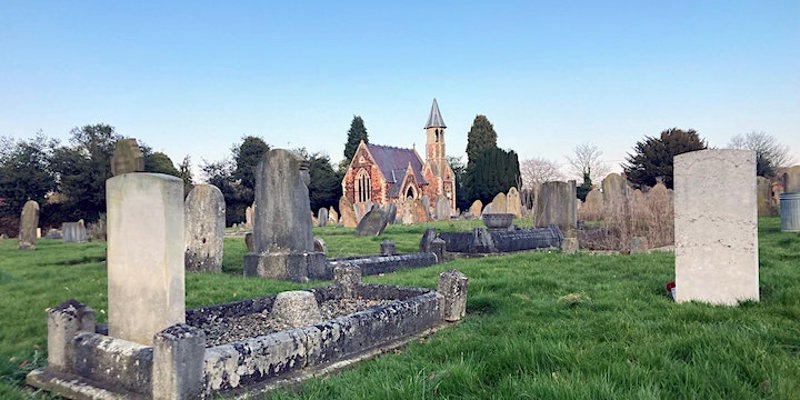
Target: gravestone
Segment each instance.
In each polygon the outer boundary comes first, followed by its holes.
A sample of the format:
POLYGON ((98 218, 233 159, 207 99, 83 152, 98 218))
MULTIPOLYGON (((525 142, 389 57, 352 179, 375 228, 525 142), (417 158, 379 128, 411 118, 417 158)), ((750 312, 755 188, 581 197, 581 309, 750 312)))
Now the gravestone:
POLYGON ((187 271, 202 272, 222 272, 223 247, 226 207, 223 195, 216 186, 208 184, 196 184, 185 199, 185 229, 184 236, 186 244, 185 252, 185 267, 187 271))
POLYGON ((397 215, 398 211, 397 205, 394 203, 390 203, 385 206, 387 214, 388 214, 388 223, 391 224, 395 224, 396 222, 397 215))
POLYGON ((107 222, 108 318, 108 331, 110 336, 150 346, 156 333, 172 325, 185 322, 184 256, 185 252, 183 183, 181 179, 163 174, 137 173, 118 175, 106 181, 107 222))
POLYGON ((574 254, 578 253, 579 249, 579 242, 577 238, 573 237, 567 237, 562 240, 561 245, 561 249, 562 253, 567 254, 574 254))
POLYGON ((789 168, 785 172, 782 177, 783 191, 785 193, 795 193, 800 192, 800 165, 796 165, 789 168))
POLYGON ((329 210, 328 216, 329 215, 328 223, 332 225, 337 225, 339 222, 339 216, 337 211, 331 206, 329 210))
POLYGON ((253 224, 253 207, 255 206, 248 206, 245 211, 245 226, 248 228, 252 228, 253 224))
POLYGON ((421 198, 422 204, 425 208, 425 209, 428 213, 430 215, 431 206, 430 202, 430 198, 426 195, 423 195, 421 198))
POLYGON ((759 284, 756 188, 756 152, 744 150, 700 150, 681 154, 674 157, 674 208, 676 301, 680 303, 694 301, 725 305, 736 305, 739 301, 750 300, 759 301, 759 284))
POLYGON ((255 247, 253 241, 253 236, 252 232, 247 232, 244 237, 245 241, 246 249, 247 247, 248 252, 253 252, 255 251, 255 247))
POLYGON ((320 208, 318 211, 317 220, 319 228, 320 227, 324 227, 328 224, 329 218, 328 209, 324 208, 320 208))
POLYGON ((127 139, 121 139, 117 141, 111 161, 112 176, 116 176, 127 173, 144 171, 144 158, 136 139, 129 138, 127 139))
POLYGON ((442 319, 449 322, 454 322, 460 320, 465 316, 467 301, 468 279, 464 274, 456 270, 449 270, 440 274, 438 283, 437 292, 442 295, 441 308, 442 319))
POLYGON ((474 217, 476 218, 480 218, 482 212, 483 206, 482 202, 479 200, 475 200, 472 204, 469 209, 469 213, 474 217))
POLYGON ((402 201, 402 210, 399 210, 400 214, 401 223, 406 225, 430 222, 431 218, 427 208, 424 205, 421 199, 412 199, 408 198, 402 201))
POLYGON ((37 202, 29 199, 24 205, 21 213, 20 222, 20 228, 18 237, 19 241, 18 247, 21 250, 35 249, 36 242, 38 237, 37 232, 39 222, 40 208, 37 202))
POLYGON ((444 196, 437 196, 435 211, 437 221, 438 220, 450 220, 450 204, 449 200, 444 196))
POLYGON ((643 254, 648 252, 648 241, 646 237, 631 237, 630 250, 631 255, 639 254, 643 254))
POLYGON ((426 253, 431 252, 431 243, 437 236, 436 229, 432 228, 427 228, 423 234, 421 239, 419 243, 419 253, 426 253))
POLYGON ((603 194, 600 190, 595 188, 590 191, 586 196, 585 201, 580 211, 581 219, 594 221, 602 219, 603 207, 603 194))
POLYGON ((618 206, 624 199, 625 189, 626 185, 625 180, 619 173, 612 173, 602 180, 602 186, 604 204, 611 206, 618 206))
POLYGON ((59 240, 63 239, 63 234, 61 230, 52 228, 54 229, 49 229, 45 235, 45 238, 48 239, 55 240, 59 240))
POLYGON ((396 251, 395 242, 391 240, 386 239, 380 243, 380 255, 383 256, 391 256, 396 254, 396 251))
POLYGON ((355 228, 358 223, 352 203, 344 196, 340 197, 339 205, 341 224, 346 228, 355 228))
POLYGON ((558 225, 564 231, 575 229, 577 224, 576 193, 576 188, 574 179, 567 182, 559 181, 546 182, 542 183, 539 195, 537 196, 536 219, 536 227, 542 228, 551 225, 558 225))
POLYGON ((322 319, 318 303, 313 293, 306 291, 286 291, 278 294, 275 299, 271 312, 273 317, 284 322, 292 328, 298 328, 319 323, 322 319))
POLYGON ((434 238, 430 243, 429 248, 431 253, 435 254, 436 256, 437 263, 444 263, 446 260, 446 243, 443 239, 439 238, 434 238))
POLYGON ((253 233, 254 251, 244 256, 244 275, 286 280, 301 281, 324 278, 327 263, 324 254, 314 250, 311 216, 309 205, 308 185, 310 181, 308 170, 309 163, 290 151, 282 149, 273 149, 264 154, 256 169, 255 207, 253 233))
POLYGON ((767 178, 759 176, 757 179, 757 202, 758 216, 761 217, 772 216, 777 215, 777 208, 773 204, 772 185, 771 181, 767 178))
POLYGON ((507 202, 506 195, 501 192, 496 195, 493 199, 490 205, 490 213, 507 213, 507 202))
POLYGON ((515 218, 521 218, 522 214, 522 205, 521 201, 520 194, 516 187, 511 187, 506 197, 506 212, 513 214, 515 218))
POLYGON ((87 234, 85 225, 82 219, 76 222, 66 222, 62 223, 62 235, 64 243, 79 243, 87 241, 87 234))
POLYGON ((327 247, 326 243, 322 238, 318 237, 314 237, 314 250, 317 252, 324 253, 322 254, 327 254, 327 247))
POLYGON ((384 207, 376 206, 366 213, 366 214, 357 225, 355 233, 356 236, 380 236, 383 232, 388 224, 389 220, 389 216, 387 211, 384 207))

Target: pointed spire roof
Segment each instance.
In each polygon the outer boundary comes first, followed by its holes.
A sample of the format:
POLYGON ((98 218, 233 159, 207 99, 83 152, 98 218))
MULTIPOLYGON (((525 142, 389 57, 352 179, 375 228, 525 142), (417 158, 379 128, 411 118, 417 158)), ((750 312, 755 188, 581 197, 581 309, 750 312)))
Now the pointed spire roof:
POLYGON ((437 100, 434 97, 432 106, 428 120, 426 124, 425 129, 432 128, 447 128, 441 116, 437 100))

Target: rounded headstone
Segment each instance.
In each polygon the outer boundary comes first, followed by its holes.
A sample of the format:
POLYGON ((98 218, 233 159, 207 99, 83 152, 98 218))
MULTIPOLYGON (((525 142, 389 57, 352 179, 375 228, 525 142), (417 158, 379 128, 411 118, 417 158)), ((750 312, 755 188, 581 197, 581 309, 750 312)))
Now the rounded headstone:
POLYGON ((190 192, 185 200, 185 231, 184 236, 186 243, 185 266, 187 271, 206 272, 222 272, 223 245, 226 207, 222 193, 216 186, 208 184, 197 184, 190 192))
POLYGON ((322 321, 322 317, 320 311, 319 306, 313 293, 306 291, 286 291, 278 294, 273 304, 272 313, 273 317, 282 321, 294 328, 302 327, 315 324, 322 321))

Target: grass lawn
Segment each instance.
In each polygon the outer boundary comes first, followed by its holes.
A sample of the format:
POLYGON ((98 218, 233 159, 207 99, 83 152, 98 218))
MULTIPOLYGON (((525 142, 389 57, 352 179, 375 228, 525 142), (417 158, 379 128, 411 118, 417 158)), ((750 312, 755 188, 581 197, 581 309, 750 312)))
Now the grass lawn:
MULTIPOLYGON (((470 278, 467 319, 461 324, 406 346, 400 353, 381 356, 337 375, 311 380, 296 388, 272 393, 272 398, 347 399, 509 398, 522 399, 701 399, 800 399, 800 234, 780 233, 778 218, 760 219, 760 303, 745 303, 736 308, 672 303, 664 294, 664 282, 674 279, 674 256, 665 253, 630 256, 567 255, 541 252, 482 259, 458 260, 436 266, 365 279, 374 282, 434 288, 439 273, 455 267, 470 278)), ((48 398, 22 385, 26 372, 44 365, 47 333, 45 309, 72 298, 93 307, 102 322, 107 301, 103 243, 73 244, 42 240, 34 252, 18 252, 14 240, 0 240, 0 399, 48 398)), ((225 239, 224 274, 186 274, 187 308, 274 294, 280 291, 327 284, 323 282, 300 284, 241 278, 241 260, 245 250, 243 239, 225 239)), ((326 227, 315 232, 326 240, 331 257, 377 253, 382 239, 394 239, 400 252, 414 252, 424 227, 391 226, 381 238, 355 238, 349 229, 326 227)), ((435 225, 443 229, 466 229, 480 222, 435 225)))

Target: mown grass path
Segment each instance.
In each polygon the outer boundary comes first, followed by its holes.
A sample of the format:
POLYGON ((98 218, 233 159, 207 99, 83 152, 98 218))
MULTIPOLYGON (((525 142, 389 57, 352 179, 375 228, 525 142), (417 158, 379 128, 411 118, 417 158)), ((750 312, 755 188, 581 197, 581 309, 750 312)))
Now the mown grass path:
MULTIPOLYGON (((631 256, 564 255, 559 253, 528 253, 502 257, 454 261, 434 267, 368 278, 379 283, 434 287, 439 273, 455 267, 470 277, 468 316, 463 323, 405 347, 400 353, 381 356, 335 376, 312 380, 299 387, 272 393, 271 398, 425 399, 434 398, 593 399, 701 399, 800 398, 800 234, 780 233, 777 217, 760 220, 761 303, 745 303, 736 308, 692 304, 676 305, 665 297, 664 282, 673 279, 674 257, 665 253, 631 256)), ((46 358, 46 309, 72 298, 92 306, 103 321, 106 299, 105 244, 68 244, 42 240, 35 252, 17 252, 15 240, 0 241, 0 389, 0 398, 48 398, 20 385, 27 370, 41 366, 46 358)), ((187 308, 273 294, 279 291, 326 284, 322 282, 300 284, 241 278, 242 239, 227 239, 223 275, 187 274, 187 308)), ((401 252, 414 251, 424 227, 390 227, 382 238, 356 238, 343 228, 327 227, 316 232, 326 240, 332 256, 377 253, 380 240, 392 238, 401 252)), ((443 229, 462 229, 466 226, 437 225, 443 229)))

